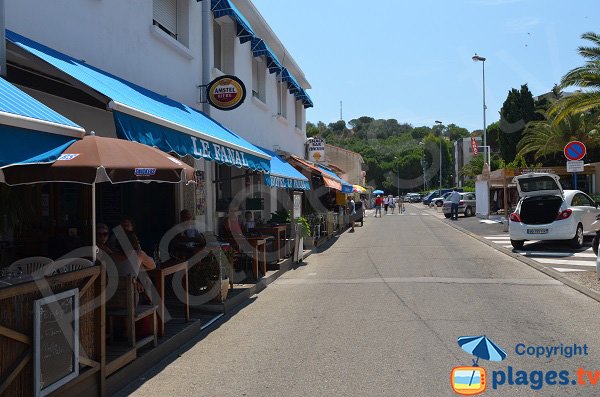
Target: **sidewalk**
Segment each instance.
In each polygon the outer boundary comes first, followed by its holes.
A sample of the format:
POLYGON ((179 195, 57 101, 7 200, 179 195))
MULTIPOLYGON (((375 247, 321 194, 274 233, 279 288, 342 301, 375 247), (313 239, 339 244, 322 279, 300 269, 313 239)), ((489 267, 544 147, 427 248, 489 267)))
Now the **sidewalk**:
POLYGON ((491 219, 483 219, 476 217, 466 218, 460 215, 457 221, 446 219, 441 212, 433 208, 422 206, 423 211, 436 216, 444 222, 457 229, 471 235, 490 246, 531 266, 600 301, 600 282, 596 269, 596 256, 591 248, 592 236, 586 236, 583 247, 579 249, 572 249, 568 244, 559 242, 527 242, 522 250, 514 250, 510 243, 510 238, 508 232, 503 231, 505 226, 501 222, 503 216, 498 216, 491 219))

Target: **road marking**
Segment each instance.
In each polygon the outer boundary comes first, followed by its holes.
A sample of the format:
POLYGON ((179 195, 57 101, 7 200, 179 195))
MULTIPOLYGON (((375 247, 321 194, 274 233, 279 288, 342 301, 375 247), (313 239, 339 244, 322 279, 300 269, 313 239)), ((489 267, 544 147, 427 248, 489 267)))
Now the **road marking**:
POLYGON ((573 265, 589 267, 596 267, 596 261, 585 261, 573 260, 569 260, 550 258, 531 258, 539 263, 550 264, 569 265, 573 265))
POLYGON ((571 272, 584 272, 588 270, 584 269, 575 269, 559 268, 555 267, 553 269, 562 273, 571 272))
POLYGON ((544 256, 569 258, 573 257, 586 258, 596 258, 596 255, 592 253, 582 252, 557 252, 535 251, 529 251, 515 250, 515 252, 525 256, 544 256))

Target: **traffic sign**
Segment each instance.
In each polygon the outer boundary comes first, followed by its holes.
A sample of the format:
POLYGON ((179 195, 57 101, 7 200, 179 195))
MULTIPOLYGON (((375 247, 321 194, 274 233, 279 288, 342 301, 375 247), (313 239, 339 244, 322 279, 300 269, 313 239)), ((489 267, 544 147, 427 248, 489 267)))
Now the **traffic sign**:
POLYGON ((586 154, 586 146, 582 142, 578 141, 571 141, 565 146, 564 150, 564 154, 567 159, 573 161, 577 161, 583 159, 586 154))
POLYGON ((582 160, 579 160, 575 161, 567 161, 567 172, 571 173, 582 172, 584 171, 584 161, 582 160))

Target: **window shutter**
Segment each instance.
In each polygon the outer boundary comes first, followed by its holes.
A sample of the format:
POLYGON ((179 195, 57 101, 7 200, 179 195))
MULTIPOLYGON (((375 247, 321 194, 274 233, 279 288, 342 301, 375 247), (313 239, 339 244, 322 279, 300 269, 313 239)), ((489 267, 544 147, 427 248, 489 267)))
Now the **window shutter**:
POLYGON ((157 22, 170 32, 177 35, 177 0, 153 0, 153 19, 157 22))

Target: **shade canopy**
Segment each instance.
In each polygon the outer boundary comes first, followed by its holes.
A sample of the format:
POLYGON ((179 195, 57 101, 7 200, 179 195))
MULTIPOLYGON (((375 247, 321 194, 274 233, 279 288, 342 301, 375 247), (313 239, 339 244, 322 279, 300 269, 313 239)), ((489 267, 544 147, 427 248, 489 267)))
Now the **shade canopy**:
POLYGON ((359 185, 353 185, 353 192, 358 193, 365 193, 368 191, 365 188, 359 185))
POLYGON ((73 58, 13 32, 7 30, 6 39, 28 54, 36 57, 47 63, 51 67, 82 84, 101 96, 113 113, 117 135, 122 138, 157 147, 166 152, 173 152, 183 157, 187 155, 237 167, 250 169, 261 172, 269 172, 270 157, 255 146, 199 111, 195 109, 92 66, 83 61, 73 58))
POLYGON ((0 168, 13 164, 48 163, 53 161, 70 145, 77 139, 82 137, 85 131, 79 126, 35 99, 4 79, 0 77, 0 168))
POLYGON ((272 156, 271 163, 271 170, 270 174, 264 174, 264 179, 267 186, 287 189, 306 190, 310 190, 310 184, 308 179, 285 160, 275 152, 261 147, 264 152, 272 156))
POLYGON ((352 185, 348 183, 338 176, 332 171, 320 166, 317 166, 322 172, 339 182, 341 186, 338 190, 342 193, 347 194, 353 193, 354 189, 353 185, 352 185))
POLYGON ((292 155, 290 158, 294 167, 298 169, 304 170, 312 174, 315 174, 321 177, 325 186, 329 188, 341 191, 342 186, 338 178, 334 178, 325 173, 320 169, 316 166, 307 161, 292 155))
POLYGON ((194 169, 174 157, 155 148, 138 143, 119 139, 94 136, 87 136, 80 140, 75 142, 64 151, 53 164, 37 164, 9 166, 1 170, 5 183, 10 185, 29 184, 47 182, 66 182, 88 184, 90 185, 99 182, 121 183, 126 182, 166 182, 175 183, 183 181, 188 182, 194 181, 194 169))

